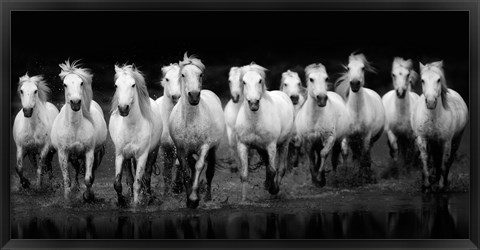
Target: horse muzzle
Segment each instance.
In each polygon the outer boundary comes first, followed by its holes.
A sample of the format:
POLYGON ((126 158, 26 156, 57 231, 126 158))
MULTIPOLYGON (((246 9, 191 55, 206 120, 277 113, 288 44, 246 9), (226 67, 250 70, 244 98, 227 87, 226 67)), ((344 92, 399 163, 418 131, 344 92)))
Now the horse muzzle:
POLYGON ((249 100, 248 103, 249 107, 251 111, 258 111, 259 107, 259 100, 252 100, 254 101, 249 100))
POLYGON ((192 92, 188 92, 188 100, 191 105, 195 106, 199 104, 200 100, 200 91, 190 91, 192 92))
POLYGON ((405 90, 401 90, 403 91, 396 90, 396 94, 398 98, 403 99, 404 99, 406 95, 406 91, 405 90))
POLYGON ((356 93, 357 92, 360 90, 361 85, 360 81, 356 80, 351 80, 353 81, 350 81, 351 90, 356 93))
POLYGON ((118 110, 121 116, 126 117, 124 116, 128 116, 130 110, 130 106, 128 105, 119 105, 118 108, 118 110))
POLYGON ((77 101, 70 100, 70 105, 72 110, 76 112, 80 110, 81 106, 81 100, 77 100, 77 101))
POLYGON ((232 100, 234 103, 238 103, 239 99, 240 99, 240 95, 236 94, 237 95, 232 95, 232 100))
POLYGON ((429 100, 431 99, 426 99, 426 105, 428 109, 435 109, 437 104, 437 99, 429 100))
POLYGON ((25 118, 26 117, 28 118, 32 116, 33 112, 33 108, 23 108, 23 113, 25 118))
POLYGON ((327 95, 317 95, 316 98, 316 102, 319 107, 325 107, 327 103, 328 97, 327 95))
POLYGON ((296 105, 299 103, 299 96, 297 95, 294 95, 290 96, 290 98, 293 104, 296 105))
POLYGON ((180 95, 172 95, 171 98, 173 104, 175 105, 178 101, 180 97, 180 95))

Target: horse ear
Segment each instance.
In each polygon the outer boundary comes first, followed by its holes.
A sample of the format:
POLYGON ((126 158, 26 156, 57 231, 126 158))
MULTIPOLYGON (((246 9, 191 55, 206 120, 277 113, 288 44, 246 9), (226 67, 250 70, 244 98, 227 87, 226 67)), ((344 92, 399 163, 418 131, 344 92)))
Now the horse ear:
POLYGON ((425 65, 420 62, 419 61, 420 70, 422 71, 425 67, 425 65))
POLYGON ((439 68, 443 68, 443 60, 442 60, 440 61, 439 61, 437 65, 438 65, 439 68))
POLYGON ((121 68, 119 66, 115 64, 115 72, 117 73, 121 73, 121 68))

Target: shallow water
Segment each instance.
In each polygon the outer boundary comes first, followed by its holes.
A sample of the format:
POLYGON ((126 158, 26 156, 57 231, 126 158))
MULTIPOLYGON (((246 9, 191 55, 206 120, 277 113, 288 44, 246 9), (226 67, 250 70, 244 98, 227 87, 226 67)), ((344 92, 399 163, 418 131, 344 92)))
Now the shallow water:
POLYGON ((468 238, 469 218, 469 194, 451 194, 410 197, 406 195, 387 195, 367 193, 338 194, 330 199, 301 199, 288 202, 270 202, 269 206, 254 203, 243 206, 225 206, 218 209, 202 209, 194 210, 182 209, 174 211, 134 212, 125 210, 81 212, 73 210, 55 208, 28 212, 14 217, 11 226, 12 238, 17 239, 39 238, 102 239, 220 239, 299 239, 303 238, 320 239, 353 239, 358 238, 381 239, 409 239, 436 238, 451 239, 468 238))

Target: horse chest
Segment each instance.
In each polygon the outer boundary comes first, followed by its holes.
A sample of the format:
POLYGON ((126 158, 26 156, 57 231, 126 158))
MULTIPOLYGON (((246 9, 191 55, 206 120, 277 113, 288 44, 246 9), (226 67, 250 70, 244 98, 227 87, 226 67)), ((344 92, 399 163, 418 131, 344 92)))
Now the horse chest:
POLYGON ((238 137, 240 141, 247 144, 258 145, 262 145, 267 144, 275 138, 274 134, 270 130, 257 128, 256 126, 245 126, 247 127, 243 127, 243 129, 239 129, 237 132, 238 137))
POLYGON ((175 124, 171 132, 172 139, 178 144, 187 145, 194 147, 204 144, 207 140, 207 133, 204 131, 208 131, 209 127, 207 123, 201 121, 195 122, 191 122, 186 121, 175 124))

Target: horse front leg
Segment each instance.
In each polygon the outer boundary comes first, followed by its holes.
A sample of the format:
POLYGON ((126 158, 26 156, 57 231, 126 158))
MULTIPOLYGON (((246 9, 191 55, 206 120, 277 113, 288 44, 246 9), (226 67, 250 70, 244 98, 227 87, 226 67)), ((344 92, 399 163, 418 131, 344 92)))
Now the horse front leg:
POLYGON ((195 168, 194 171, 195 171, 193 180, 192 189, 187 202, 187 207, 191 208, 195 208, 198 207, 199 203, 198 187, 199 183, 200 175, 203 170, 205 164, 205 160, 208 154, 209 150, 209 144, 204 144, 206 145, 202 145, 198 153, 198 158, 195 164, 195 168))
POLYGON ((47 162, 50 151, 50 149, 48 145, 47 145, 42 148, 38 162, 37 171, 37 187, 40 189, 42 185, 42 180, 43 170, 47 168, 47 162))
POLYGON ((133 186, 133 205, 136 206, 139 204, 140 200, 140 190, 143 185, 144 176, 145 172, 146 164, 148 156, 148 151, 146 151, 137 159, 136 170, 135 178, 133 186))
POLYGON ((344 138, 341 142, 341 151, 343 162, 343 166, 346 170, 348 160, 349 146, 349 144, 347 138, 344 138))
POLYGON ((27 178, 24 177, 23 172, 23 160, 26 154, 25 150, 23 148, 19 147, 17 147, 17 152, 16 156, 17 160, 16 169, 17 174, 19 177, 21 186, 26 189, 29 188, 30 184, 30 183, 27 178))
POLYGON ((450 166, 449 162, 451 158, 451 151, 452 147, 451 138, 444 143, 443 150, 443 156, 441 164, 441 175, 439 183, 439 187, 440 191, 445 191, 448 185, 448 175, 450 166))
POLYGON ((240 175, 240 179, 242 184, 242 189, 241 202, 244 203, 246 202, 247 189, 248 185, 248 169, 249 171, 248 164, 248 147, 244 144, 240 142, 237 142, 237 147, 238 155, 240 159, 241 163, 240 175))
POLYGON ((305 143, 305 149, 308 155, 307 160, 307 165, 309 168, 311 176, 312 184, 314 184, 316 186, 320 185, 317 179, 316 160, 316 155, 315 150, 313 146, 313 143, 309 141, 306 142, 305 143))
POLYGON ((276 158, 277 152, 277 147, 276 142, 272 142, 274 143, 270 143, 267 147, 267 151, 269 159, 269 166, 267 166, 268 170, 267 179, 268 179, 270 183, 269 188, 269 190, 268 190, 270 194, 274 195, 278 194, 279 190, 279 187, 275 181, 275 178, 277 174, 276 158))
POLYGON ((291 145, 289 139, 278 146, 277 155, 276 154, 277 165, 277 169, 278 169, 275 181, 279 189, 280 185, 283 178, 285 174, 287 166, 288 156, 289 149, 291 145))
POLYGON ((172 182, 173 178, 172 174, 174 161, 174 148, 169 146, 161 146, 159 150, 160 155, 163 156, 163 169, 164 189, 164 195, 166 195, 170 194, 170 190, 172 186, 172 182))
POLYGON ((125 200, 122 193, 122 185, 121 180, 122 182, 122 176, 124 161, 124 157, 120 150, 116 150, 115 163, 115 178, 113 186, 117 194, 117 199, 119 207, 120 206, 124 206, 125 204, 125 200))
POLYGON ((394 162, 396 163, 398 160, 398 142, 397 138, 394 133, 390 130, 388 130, 387 133, 388 140, 388 144, 390 149, 390 155, 394 162))
POLYGON ((371 154, 370 150, 372 145, 371 144, 371 133, 368 133, 365 137, 363 141, 362 149, 361 160, 360 165, 363 170, 369 169, 371 165, 371 154))
POLYGON ((95 155, 94 148, 92 148, 86 152, 85 159, 85 177, 84 181, 86 186, 86 189, 83 195, 84 201, 86 202, 90 202, 94 199, 94 195, 92 190, 91 190, 94 180, 93 170, 94 160, 95 155))
POLYGON ((215 173, 216 159, 216 147, 214 147, 209 150, 209 152, 207 156, 207 167, 206 171, 207 187, 207 191, 204 200, 209 202, 212 198, 211 192, 212 186, 212 181, 215 173))
POLYGON ((68 156, 65 150, 59 150, 58 153, 58 158, 60 167, 62 172, 64 183, 64 198, 68 200, 70 195, 71 189, 71 184, 68 167, 68 156))
POLYGON ((416 143, 418 148, 420 152, 420 158, 422 163, 423 171, 422 175, 423 179, 424 184, 423 182, 422 189, 423 191, 427 191, 430 187, 429 177, 428 166, 427 142, 425 138, 418 136, 416 140, 416 143))
POLYGON ((325 165, 326 159, 328 156, 335 143, 335 136, 331 135, 333 136, 330 136, 324 141, 322 150, 320 152, 320 158, 319 177, 319 186, 321 187, 325 186, 326 182, 325 177, 325 165))

